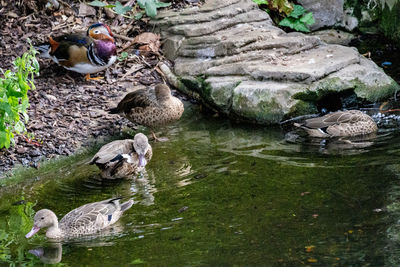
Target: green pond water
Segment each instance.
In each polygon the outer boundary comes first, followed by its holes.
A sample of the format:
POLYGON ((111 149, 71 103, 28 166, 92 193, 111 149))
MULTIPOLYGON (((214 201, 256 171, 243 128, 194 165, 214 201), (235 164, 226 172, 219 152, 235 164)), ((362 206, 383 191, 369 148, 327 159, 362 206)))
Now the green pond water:
POLYGON ((0 226, 9 229, 10 210, 18 206, 12 205, 24 195, 25 200, 36 204, 33 209, 50 208, 60 218, 72 209, 84 204, 117 196, 132 197, 136 203, 113 228, 102 235, 58 244, 45 240, 43 231, 28 241, 23 237, 32 225, 14 234, 14 242, 5 250, 9 257, 7 265, 14 261, 18 265, 37 265, 42 262, 60 263, 64 266, 124 266, 140 264, 151 266, 286 266, 309 265, 332 266, 381 266, 399 263, 400 250, 397 245, 395 212, 385 208, 397 200, 396 187, 400 182, 395 168, 400 154, 400 138, 394 133, 381 132, 372 146, 358 149, 328 149, 320 145, 293 144, 285 142, 283 132, 278 128, 268 128, 234 124, 226 120, 203 115, 195 106, 187 106, 184 116, 179 122, 162 130, 162 136, 167 136, 170 141, 152 143, 154 155, 143 174, 137 180, 101 181, 97 167, 86 165, 92 154, 79 156, 73 161, 61 162, 55 168, 31 172, 25 182, 2 188, 0 196, 0 226), (41 260, 28 251, 39 248, 45 253, 41 260))

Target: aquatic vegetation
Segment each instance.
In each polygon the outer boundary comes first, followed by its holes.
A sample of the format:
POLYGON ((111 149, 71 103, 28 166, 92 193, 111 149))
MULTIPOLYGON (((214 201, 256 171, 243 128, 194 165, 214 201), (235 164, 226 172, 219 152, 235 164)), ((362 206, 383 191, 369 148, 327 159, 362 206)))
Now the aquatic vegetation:
POLYGON ((34 212, 33 208, 36 204, 26 201, 22 197, 22 200, 15 203, 9 207, 8 212, 4 215, 6 219, 2 221, 3 224, 0 228, 0 262, 6 263, 10 266, 20 266, 24 264, 28 266, 33 266, 34 262, 38 262, 38 259, 30 255, 25 256, 25 250, 24 233, 31 228, 34 212), (11 252, 11 250, 16 247, 17 254, 11 252))
POLYGON ((9 148, 11 144, 15 144, 14 135, 22 133, 26 131, 25 125, 28 121, 27 109, 29 106, 29 100, 27 94, 28 90, 35 89, 34 80, 34 75, 39 73, 39 64, 36 58, 35 59, 36 50, 31 46, 29 51, 14 60, 14 71, 8 70, 4 72, 4 71, 0 69, 3 74, 3 78, 0 77, 0 149, 4 147, 9 148))

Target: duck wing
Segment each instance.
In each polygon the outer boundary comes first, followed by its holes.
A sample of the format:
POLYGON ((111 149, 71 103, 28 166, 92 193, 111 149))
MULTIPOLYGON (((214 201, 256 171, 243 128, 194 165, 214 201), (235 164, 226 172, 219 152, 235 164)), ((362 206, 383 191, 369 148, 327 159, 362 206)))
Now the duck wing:
POLYGON ((308 119, 304 122, 303 126, 314 129, 323 128, 339 124, 348 123, 354 123, 361 120, 365 120, 362 118, 366 115, 365 114, 359 111, 355 110, 350 110, 352 111, 340 111, 331 113, 320 117, 308 119))
POLYGON ((119 113, 129 113, 131 109, 139 107, 144 108, 157 105, 157 102, 156 97, 154 93, 154 90, 140 89, 135 91, 134 91, 127 94, 119 103, 117 107, 110 110, 111 115, 112 114, 119 113))
POLYGON ((89 164, 92 164, 103 165, 109 162, 113 159, 119 155, 132 153, 134 150, 133 146, 134 140, 130 139, 127 139, 123 140, 117 140, 112 142, 105 145, 94 155, 89 164))
POLYGON ((72 54, 84 54, 86 57, 87 50, 92 43, 92 39, 84 35, 80 34, 71 34, 62 36, 53 39, 53 43, 50 39, 51 50, 50 55, 55 57, 59 60, 70 60, 75 56, 72 54), (77 51, 83 51, 80 53, 77 51))
POLYGON ((113 198, 102 201, 91 203, 82 206, 71 211, 62 218, 60 222, 60 227, 66 235, 74 235, 87 234, 94 233, 104 228, 118 220, 121 214, 121 207, 119 202, 120 198, 113 198))
POLYGON ((66 67, 71 67, 78 63, 90 63, 87 53, 89 48, 93 44, 93 39, 83 34, 68 34, 53 38, 49 36, 49 42, 48 42, 33 46, 40 52, 39 56, 53 59, 57 63, 66 67))

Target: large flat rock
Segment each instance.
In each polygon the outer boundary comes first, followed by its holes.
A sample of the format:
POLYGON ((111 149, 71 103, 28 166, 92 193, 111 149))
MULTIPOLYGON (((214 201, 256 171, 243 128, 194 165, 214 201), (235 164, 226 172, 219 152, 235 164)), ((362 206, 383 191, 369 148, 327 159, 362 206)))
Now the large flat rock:
POLYGON ((339 45, 328 45, 315 36, 298 33, 286 33, 275 26, 266 12, 261 10, 250 0, 207 0, 201 8, 192 8, 178 12, 172 11, 163 11, 153 22, 163 37, 163 51, 166 57, 174 61, 174 66, 172 70, 175 75, 173 82, 184 91, 198 95, 203 101, 217 110, 233 118, 263 124, 278 124, 283 118, 316 111, 319 101, 328 95, 351 92, 359 102, 371 102, 383 100, 393 95, 400 87, 374 63, 360 55, 356 49, 339 45))

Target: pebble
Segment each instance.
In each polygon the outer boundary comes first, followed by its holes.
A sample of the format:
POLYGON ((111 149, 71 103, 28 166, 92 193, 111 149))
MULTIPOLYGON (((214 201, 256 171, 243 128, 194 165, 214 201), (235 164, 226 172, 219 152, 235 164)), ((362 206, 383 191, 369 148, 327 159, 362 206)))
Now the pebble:
POLYGON ((18 154, 24 154, 27 150, 27 148, 23 147, 18 147, 16 151, 18 154))
POLYGON ((37 149, 33 150, 32 149, 29 153, 30 156, 33 157, 37 157, 42 155, 42 153, 37 149))

